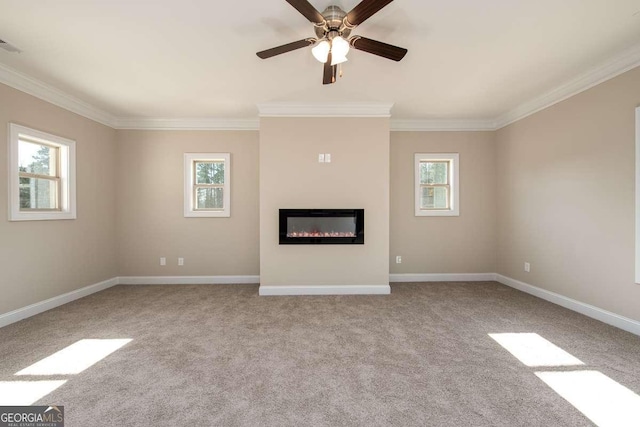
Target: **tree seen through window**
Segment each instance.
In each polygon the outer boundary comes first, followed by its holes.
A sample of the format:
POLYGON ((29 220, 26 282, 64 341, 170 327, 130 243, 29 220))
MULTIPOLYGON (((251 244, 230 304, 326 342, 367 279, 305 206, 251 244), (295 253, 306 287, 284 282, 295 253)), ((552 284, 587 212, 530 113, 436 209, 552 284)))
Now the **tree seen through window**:
POLYGON ((203 162, 195 161, 196 209, 224 209, 224 185, 225 165, 224 161, 218 162, 203 162))

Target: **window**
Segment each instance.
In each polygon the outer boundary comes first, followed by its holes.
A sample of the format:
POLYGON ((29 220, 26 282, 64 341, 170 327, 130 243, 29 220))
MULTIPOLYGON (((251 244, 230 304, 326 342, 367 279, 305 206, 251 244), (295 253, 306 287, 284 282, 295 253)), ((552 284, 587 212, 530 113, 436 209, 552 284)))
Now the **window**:
POLYGON ((230 153, 185 153, 184 158, 185 188, 185 196, 184 217, 230 217, 230 153))
POLYGON ((70 140, 15 124, 9 124, 9 181, 10 185, 9 198, 10 213, 9 217, 10 221, 76 219, 75 172, 75 141, 70 140))
POLYGON ((459 153, 417 153, 415 157, 415 216, 459 216, 459 153))

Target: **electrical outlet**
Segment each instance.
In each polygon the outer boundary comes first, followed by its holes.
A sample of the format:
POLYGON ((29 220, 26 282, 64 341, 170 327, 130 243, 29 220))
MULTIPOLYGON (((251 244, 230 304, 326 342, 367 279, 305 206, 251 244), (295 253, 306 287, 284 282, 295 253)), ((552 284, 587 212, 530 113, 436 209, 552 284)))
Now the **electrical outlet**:
POLYGON ((184 258, 178 258, 178 265, 180 266, 184 266, 184 258))
POLYGON ((529 262, 525 262, 524 265, 524 271, 528 273, 530 272, 530 264, 529 262))
POLYGON ((325 162, 327 163, 331 163, 331 155, 330 153, 326 153, 325 156, 325 162))
POLYGON ((161 257, 160 260, 160 265, 162 266, 166 266, 166 257, 161 257))
POLYGON ((325 161, 325 154, 319 154, 318 157, 318 162, 320 163, 324 163, 325 161))
POLYGON ((402 257, 400 256, 396 256, 396 262, 397 264, 401 264, 402 262, 402 257))

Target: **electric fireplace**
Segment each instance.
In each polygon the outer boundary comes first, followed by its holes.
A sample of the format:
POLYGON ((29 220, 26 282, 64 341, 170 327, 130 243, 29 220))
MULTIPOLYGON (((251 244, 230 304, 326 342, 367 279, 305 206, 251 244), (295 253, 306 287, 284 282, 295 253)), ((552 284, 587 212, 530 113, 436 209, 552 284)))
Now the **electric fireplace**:
POLYGON ((364 209, 279 209, 279 244, 364 244, 364 209))

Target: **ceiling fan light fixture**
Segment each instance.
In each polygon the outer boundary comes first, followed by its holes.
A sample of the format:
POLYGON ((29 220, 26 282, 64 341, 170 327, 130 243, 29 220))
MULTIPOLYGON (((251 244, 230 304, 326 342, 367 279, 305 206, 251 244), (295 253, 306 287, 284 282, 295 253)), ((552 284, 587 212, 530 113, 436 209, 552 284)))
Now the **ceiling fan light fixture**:
POLYGON ((346 56, 349 51, 350 47, 349 42, 342 37, 338 36, 334 37, 331 43, 331 52, 334 58, 343 58, 346 62, 346 56))
POLYGON ((292 6, 313 25, 315 36, 267 49, 256 53, 259 58, 265 59, 304 48, 311 47, 313 56, 323 64, 323 78, 322 83, 325 85, 335 83, 337 75, 342 75, 341 64, 347 61, 347 55, 352 47, 357 50, 395 61, 401 61, 407 53, 406 49, 357 35, 352 35, 352 31, 361 24, 394 0, 358 0, 358 4, 347 13, 336 5, 330 5, 321 13, 307 0, 285 0, 292 6))
POLYGON ((331 45, 326 39, 318 42, 316 44, 312 49, 312 54, 319 62, 323 63, 327 63, 329 53, 331 49, 331 45))

